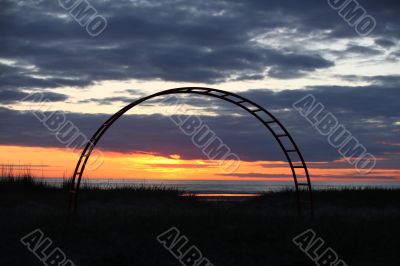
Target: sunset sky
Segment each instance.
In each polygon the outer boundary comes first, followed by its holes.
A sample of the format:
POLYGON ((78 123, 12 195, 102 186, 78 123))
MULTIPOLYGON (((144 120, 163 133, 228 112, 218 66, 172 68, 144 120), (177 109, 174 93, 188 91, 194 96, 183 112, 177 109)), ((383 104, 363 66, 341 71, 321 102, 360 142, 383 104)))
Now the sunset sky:
MULTIPOLYGON (((351 181, 400 182, 400 4, 398 0, 361 0, 357 1, 376 19, 377 27, 369 36, 361 37, 326 1, 270 0, 229 1, 209 0, 123 1, 92 0, 88 1, 108 22, 107 29, 97 37, 90 36, 57 1, 32 0, 28 1, 4 0, 0 5, 0 168, 11 164, 22 171, 29 167, 37 177, 70 177, 82 149, 69 149, 31 113, 36 110, 48 113, 60 111, 88 138, 114 113, 126 105, 141 97, 166 89, 190 86, 215 88, 237 93, 260 104, 276 116, 286 127, 296 141, 308 164, 313 181, 351 181), (291 105, 309 93, 327 108, 377 160, 376 166, 369 174, 360 174, 291 105), (41 91, 48 101, 44 105, 33 102, 27 95, 41 91)), ((118 178, 198 180, 291 180, 291 174, 284 155, 273 137, 256 119, 232 104, 211 98, 195 96, 178 96, 184 107, 183 116, 198 115, 230 148, 241 159, 240 166, 234 173, 224 173, 218 165, 218 161, 209 160, 169 118, 162 98, 147 102, 131 110, 112 126, 96 148, 105 156, 101 166, 86 171, 87 177, 118 178)))

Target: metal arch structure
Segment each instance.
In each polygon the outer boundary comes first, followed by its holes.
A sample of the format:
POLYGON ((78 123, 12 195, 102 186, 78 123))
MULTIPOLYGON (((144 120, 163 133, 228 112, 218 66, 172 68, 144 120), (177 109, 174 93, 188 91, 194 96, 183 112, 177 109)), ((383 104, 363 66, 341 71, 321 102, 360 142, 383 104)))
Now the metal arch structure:
POLYGON ((193 94, 209 96, 221 99, 236 105, 245 110, 259 120, 271 133, 278 143, 284 154, 291 169, 294 181, 296 193, 298 214, 302 214, 304 207, 303 205, 308 205, 310 213, 313 217, 314 211, 314 203, 312 193, 312 188, 308 169, 305 161, 297 145, 292 137, 286 129, 278 119, 268 111, 261 106, 239 95, 229 92, 217 89, 197 87, 185 87, 166 90, 144 97, 129 104, 110 117, 95 133, 88 142, 83 150, 75 168, 69 193, 69 209, 73 212, 77 211, 78 194, 85 167, 94 148, 104 134, 112 125, 116 121, 125 113, 134 107, 152 98, 174 94, 193 94), (302 191, 308 192, 306 199, 302 199, 302 191), (303 176, 302 181, 299 181, 301 175, 303 176))

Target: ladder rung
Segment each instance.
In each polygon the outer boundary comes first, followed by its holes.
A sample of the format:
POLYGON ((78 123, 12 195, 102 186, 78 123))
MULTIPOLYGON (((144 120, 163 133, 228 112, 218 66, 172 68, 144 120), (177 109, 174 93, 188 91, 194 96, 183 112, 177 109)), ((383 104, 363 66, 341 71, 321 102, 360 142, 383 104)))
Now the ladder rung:
POLYGON ((256 110, 252 110, 252 112, 259 112, 263 110, 260 109, 254 109, 256 110))
POLYGON ((304 168, 304 166, 293 166, 293 168, 304 168))
POLYGON ((276 121, 272 120, 270 121, 264 121, 264 124, 267 124, 276 123, 276 121))
POLYGON ((289 135, 285 134, 279 134, 281 135, 276 135, 276 137, 287 137, 289 135))
POLYGON ((246 102, 245 100, 241 100, 241 101, 235 103, 240 104, 246 102))
POLYGON ((225 98, 227 96, 229 96, 229 94, 225 94, 227 93, 224 94, 218 97, 225 98))
POLYGON ((284 150, 287 152, 297 152, 297 150, 284 150))
POLYGON ((309 186, 309 184, 307 183, 298 183, 299 186, 309 186))

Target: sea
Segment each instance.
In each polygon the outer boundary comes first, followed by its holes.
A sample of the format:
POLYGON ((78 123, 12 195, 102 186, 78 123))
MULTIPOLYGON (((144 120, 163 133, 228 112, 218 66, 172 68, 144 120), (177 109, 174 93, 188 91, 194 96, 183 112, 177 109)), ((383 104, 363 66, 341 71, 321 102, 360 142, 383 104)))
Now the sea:
MULTIPOLYGON (((89 178, 87 179, 83 179, 81 183, 83 187, 94 187, 106 189, 110 189, 123 187, 152 186, 158 186, 176 188, 189 193, 203 194, 201 193, 212 194, 255 194, 267 192, 276 192, 286 190, 294 189, 294 183, 289 181, 284 182, 276 181, 260 181, 236 180, 232 181, 220 180, 168 180, 164 179, 160 180, 156 179, 106 179, 89 178)), ((384 188, 387 189, 394 188, 400 188, 400 182, 352 182, 316 181, 318 182, 312 182, 312 190, 342 189, 384 188)), ((57 186, 61 186, 63 182, 63 179, 57 178, 40 178, 40 180, 50 185, 57 186)))

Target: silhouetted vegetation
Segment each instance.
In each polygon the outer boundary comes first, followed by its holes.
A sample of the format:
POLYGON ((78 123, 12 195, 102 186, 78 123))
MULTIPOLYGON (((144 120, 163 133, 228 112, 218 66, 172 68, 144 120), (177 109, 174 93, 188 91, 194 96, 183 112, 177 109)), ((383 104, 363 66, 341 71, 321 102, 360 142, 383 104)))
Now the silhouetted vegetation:
POLYGON ((31 175, 7 176, 0 178, 0 202, 2 235, 0 265, 41 265, 37 258, 26 249, 19 241, 21 237, 37 228, 42 230, 78 265, 120 265, 181 265, 178 261, 156 241, 156 236, 174 226, 190 239, 190 243, 195 245, 216 265, 242 266, 247 265, 314 265, 312 261, 292 243, 292 238, 307 229, 312 228, 324 239, 327 245, 331 247, 350 265, 398 265, 397 238, 400 234, 398 223, 400 216, 400 190, 364 189, 353 189, 318 191, 314 193, 316 201, 316 218, 297 217, 294 191, 287 191, 270 193, 242 202, 205 202, 193 197, 181 197, 183 191, 174 188, 162 187, 146 187, 106 189, 92 188, 84 188, 79 195, 80 203, 78 212, 72 215, 67 211, 68 191, 67 186, 57 187, 35 182, 31 175))

